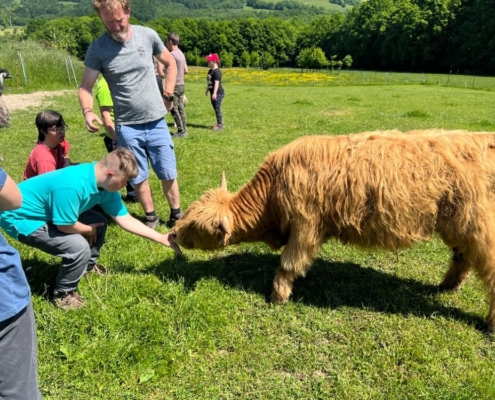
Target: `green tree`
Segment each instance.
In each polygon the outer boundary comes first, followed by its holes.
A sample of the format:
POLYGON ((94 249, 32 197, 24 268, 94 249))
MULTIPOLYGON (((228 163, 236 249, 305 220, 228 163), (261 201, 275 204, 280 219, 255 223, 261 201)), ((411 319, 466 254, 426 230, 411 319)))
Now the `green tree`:
POLYGON ((263 52, 260 58, 260 65, 263 69, 267 70, 272 67, 276 64, 276 60, 275 59, 271 54, 267 52, 263 52))
POLYGON ((233 66, 234 59, 234 55, 224 50, 222 50, 219 55, 221 62, 222 67, 224 67, 229 68, 233 66))
POLYGON ((344 66, 348 69, 351 67, 353 60, 351 55, 346 55, 342 60, 344 66))
POLYGON ((260 56, 258 52, 254 51, 250 53, 250 62, 252 67, 259 68, 260 66, 260 56))
POLYGON ((251 66, 251 59, 249 51, 244 50, 239 60, 239 63, 241 67, 248 68, 251 66))
POLYGON ((297 65, 303 69, 312 69, 314 70, 323 68, 328 65, 328 61, 322 49, 318 47, 313 47, 306 49, 302 50, 296 59, 297 65))
POLYGON ((184 53, 186 57, 187 63, 188 65, 197 66, 206 65, 206 61, 205 61, 203 56, 202 56, 197 48, 195 48, 190 51, 184 53))

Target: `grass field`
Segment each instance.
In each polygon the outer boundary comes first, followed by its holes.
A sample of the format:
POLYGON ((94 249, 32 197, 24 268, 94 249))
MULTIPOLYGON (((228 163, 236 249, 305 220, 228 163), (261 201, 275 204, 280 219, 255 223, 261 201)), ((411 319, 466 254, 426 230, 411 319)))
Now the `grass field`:
MULTIPOLYGON (((349 10, 353 7, 351 6, 347 6, 344 8, 336 4, 331 3, 327 0, 299 0, 299 2, 309 6, 323 7, 325 9, 333 10, 335 11, 342 12, 345 10, 349 10)), ((267 2, 273 3, 277 3, 281 0, 267 0, 267 2)))
MULTIPOLYGON (((32 287, 38 332, 40 385, 44 399, 457 399, 491 399, 495 397, 495 347, 492 339, 477 328, 488 310, 486 292, 474 276, 458 293, 440 294, 434 290, 445 271, 449 253, 438 239, 395 254, 363 251, 332 241, 324 246, 307 277, 296 281, 294 293, 288 305, 272 306, 266 300, 280 255, 259 244, 230 247, 218 253, 185 251, 185 258, 175 257, 172 251, 124 232, 112 224, 100 260, 111 271, 107 277, 92 276, 81 281, 80 288, 88 307, 72 313, 55 309, 46 299, 58 269, 58 260, 18 243, 12 242, 19 250, 32 287)), ((432 85, 278 86, 227 84, 223 109, 226 128, 221 134, 211 130, 215 117, 204 91, 204 78, 195 82, 190 75, 187 82, 189 137, 175 141, 183 209, 206 190, 219 185, 222 170, 226 171, 230 191, 239 189, 255 172, 267 153, 302 135, 342 134, 379 129, 443 128, 495 131, 495 91, 432 85)), ((1 166, 18 182, 36 137, 34 118, 40 108, 12 112, 12 126, 0 132, 0 149, 4 159, 1 166)), ((73 161, 87 162, 101 158, 105 153, 101 135, 86 133, 75 93, 45 100, 42 107, 60 110, 69 125, 68 137, 73 161)), ((169 214, 156 177, 151 178, 158 214, 165 220, 169 214)), ((137 217, 144 216, 139 205, 131 205, 128 210, 137 217)))

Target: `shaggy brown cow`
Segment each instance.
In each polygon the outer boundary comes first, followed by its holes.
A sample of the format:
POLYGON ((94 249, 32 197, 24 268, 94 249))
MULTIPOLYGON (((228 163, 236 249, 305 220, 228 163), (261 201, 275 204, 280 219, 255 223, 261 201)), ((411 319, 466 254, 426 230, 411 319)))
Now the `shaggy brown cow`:
POLYGON ((495 315, 495 133, 427 130, 403 134, 397 131, 371 132, 346 136, 314 136, 301 138, 270 154, 252 179, 236 193, 228 193, 224 178, 219 189, 207 191, 202 198, 190 205, 171 233, 171 239, 182 247, 211 250, 242 242, 264 242, 274 250, 285 246, 274 282, 272 301, 282 304, 290 296, 294 279, 305 275, 322 244, 331 237, 366 248, 380 247, 391 250, 407 247, 416 242, 430 239, 436 231, 453 253, 449 268, 439 288, 443 290, 457 289, 473 268, 489 289, 490 307, 487 319, 488 330, 494 330, 495 315))

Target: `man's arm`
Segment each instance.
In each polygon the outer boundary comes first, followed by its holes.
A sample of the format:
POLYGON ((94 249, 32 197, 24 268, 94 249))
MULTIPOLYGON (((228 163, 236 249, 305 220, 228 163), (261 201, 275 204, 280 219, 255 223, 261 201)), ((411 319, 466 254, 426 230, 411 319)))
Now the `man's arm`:
POLYGON ((179 246, 175 243, 169 240, 169 234, 161 234, 153 229, 149 228, 144 224, 129 214, 124 216, 116 217, 112 216, 112 219, 123 229, 133 234, 152 240, 156 242, 164 245, 171 248, 178 254, 182 254, 179 246))
POLYGON ((175 59, 168 49, 165 47, 161 54, 155 57, 164 65, 167 72, 166 74, 165 81, 164 92, 172 94, 174 93, 175 84, 177 75, 177 67, 175 59))
POLYGON ((108 134, 114 142, 117 140, 115 132, 115 126, 111 116, 112 107, 108 106, 101 106, 99 107, 103 122, 103 126, 104 126, 108 134))
POLYGON ((165 79, 166 76, 164 67, 162 63, 157 59, 155 60, 156 64, 157 72, 159 76, 163 79, 165 79))
POLYGON ((87 130, 91 132, 96 132, 99 130, 98 126, 94 125, 94 121, 102 125, 102 122, 98 116, 93 112, 93 99, 92 90, 100 72, 95 70, 85 67, 82 81, 78 91, 78 95, 80 106, 82 110, 84 117, 87 130))
POLYGON ((8 174, 4 186, 0 190, 0 211, 13 210, 19 208, 22 204, 22 196, 20 191, 16 184, 8 174))

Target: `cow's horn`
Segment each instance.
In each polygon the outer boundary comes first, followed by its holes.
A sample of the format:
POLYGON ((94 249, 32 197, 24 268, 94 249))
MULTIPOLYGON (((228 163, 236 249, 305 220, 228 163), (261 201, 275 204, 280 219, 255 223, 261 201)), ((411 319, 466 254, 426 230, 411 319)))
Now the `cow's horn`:
POLYGON ((225 172, 224 170, 222 173, 222 178, 221 182, 220 189, 228 190, 227 188, 227 184, 225 172))
POLYGON ((220 221, 220 226, 223 231, 228 235, 231 235, 231 232, 229 218, 226 216, 224 216, 220 221))

